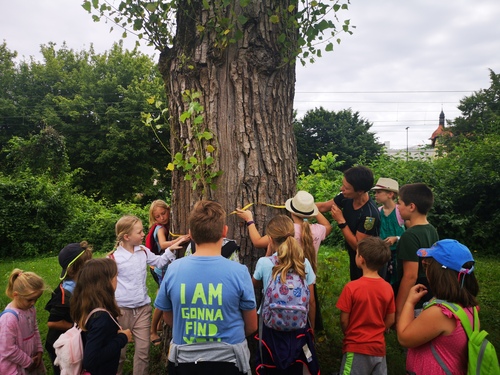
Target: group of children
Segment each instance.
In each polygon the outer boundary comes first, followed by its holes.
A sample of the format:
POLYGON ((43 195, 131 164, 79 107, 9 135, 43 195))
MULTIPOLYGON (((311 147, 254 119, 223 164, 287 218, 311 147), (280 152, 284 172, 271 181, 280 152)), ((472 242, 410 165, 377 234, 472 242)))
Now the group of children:
MULTIPOLYGON (((134 374, 148 374, 150 343, 158 340, 157 327, 163 311, 163 319, 174 328, 169 357, 169 371, 180 374, 213 371, 240 374, 250 370, 241 363, 249 360, 245 337, 256 331, 254 287, 263 290, 263 299, 268 298, 274 281, 285 280, 278 294, 296 293, 300 289, 291 284, 294 274, 304 283, 303 300, 307 305, 307 323, 298 330, 284 331, 261 324, 256 338, 260 341, 256 373, 318 374, 319 368, 314 348, 313 331, 323 328, 316 288, 317 255, 320 244, 332 230, 330 223, 320 212, 329 210, 345 237, 351 260, 351 281, 344 288, 337 303, 344 338, 341 374, 387 374, 384 333, 395 325, 400 343, 408 349, 407 370, 415 374, 427 373, 432 356, 431 347, 439 352, 453 374, 466 374, 466 341, 460 321, 438 302, 425 310, 424 303, 432 297, 460 304, 470 316, 478 290, 471 253, 466 247, 452 240, 438 241, 436 229, 426 221, 433 202, 432 191, 425 184, 409 184, 399 189, 395 180, 384 178, 368 187, 366 170, 345 172, 341 198, 316 204, 311 194, 301 190, 284 204, 291 217, 280 214, 268 222, 264 237, 258 233, 251 211, 237 209, 237 215, 245 221, 253 246, 267 249, 266 256, 258 260, 252 279, 243 275, 244 267, 218 256, 227 233, 224 210, 214 202, 201 201, 195 206, 189 220, 190 234, 168 242, 169 208, 164 201, 154 201, 150 209, 150 228, 155 231, 153 237, 159 250, 157 255, 142 245, 145 237, 141 219, 126 214, 116 224, 117 247, 105 258, 93 259, 91 250, 86 242, 70 244, 59 253, 59 262, 62 268, 61 283, 46 306, 49 316, 46 348, 53 363, 55 359, 53 344, 62 333, 77 323, 83 330, 84 351, 83 368, 91 374, 122 374, 127 342, 134 342, 134 374), (146 285, 147 266, 151 266, 160 286, 153 313, 146 285), (176 261, 175 249, 192 239, 197 253, 176 261), (219 350, 222 357, 209 356, 208 363, 192 367, 192 353, 207 355, 207 350, 219 350), (202 341, 223 342, 235 348, 236 358, 217 345, 192 346, 202 341), (380 207, 375 210, 366 198, 372 187, 380 207), (352 224, 359 210, 365 211, 361 224, 352 224), (210 324, 202 322, 200 310, 214 319, 210 324), (208 297, 219 305, 208 309, 208 297), (192 295, 192 304, 186 300, 186 295, 192 295)), ((36 322, 35 303, 46 288, 42 279, 35 274, 15 269, 11 274, 6 293, 12 300, 0 318, 0 374, 43 374, 42 345, 36 322)), ((54 364, 54 374, 60 373, 54 364)))

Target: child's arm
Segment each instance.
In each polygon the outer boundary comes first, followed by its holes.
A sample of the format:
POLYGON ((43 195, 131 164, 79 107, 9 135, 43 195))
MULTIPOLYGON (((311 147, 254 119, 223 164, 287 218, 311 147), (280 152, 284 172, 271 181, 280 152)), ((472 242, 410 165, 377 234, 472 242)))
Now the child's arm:
POLYGON ((403 347, 410 348, 417 347, 432 340, 436 337, 442 334, 450 334, 456 327, 456 323, 453 318, 449 318, 443 314, 440 307, 436 305, 423 310, 421 314, 416 318, 414 318, 414 308, 416 304, 427 292, 426 286, 417 283, 409 292, 408 297, 402 309, 397 325, 397 330, 398 340, 403 347))
POLYGON ((384 319, 386 329, 389 329, 394 325, 395 321, 395 313, 391 313, 386 315, 385 320, 384 319))
POLYGON ((326 230, 325 237, 326 237, 331 233, 332 229, 330 222, 326 218, 322 213, 319 213, 316 217, 316 219, 317 223, 324 226, 326 230))
POLYGON ((48 328, 62 331, 65 331, 73 327, 73 323, 69 322, 65 320, 62 320, 58 321, 49 321, 47 324, 48 328))
POLYGON ((253 277, 252 278, 252 282, 255 289, 259 290, 263 288, 263 284, 262 280, 258 280, 253 277))
POLYGON ((404 304, 408 297, 410 290, 415 284, 417 280, 418 276, 418 262, 408 261, 402 260, 403 268, 403 274, 396 299, 396 324, 400 323, 399 322, 399 317, 402 311, 404 304))
POLYGON ((168 325, 171 327, 173 327, 173 312, 171 311, 163 311, 163 321, 168 325))
POLYGON ((2 317, 2 328, 0 331, 0 349, 5 360, 16 364, 24 368, 28 368, 33 365, 34 362, 31 357, 21 349, 17 343, 22 339, 17 337, 19 331, 17 318, 12 314, 7 314, 2 317))
POLYGON ((314 292, 314 284, 310 284, 309 287, 310 294, 309 309, 308 316, 311 328, 314 330, 315 326, 316 308, 316 304, 314 292))
POLYGON ((340 323, 342 331, 345 335, 345 333, 348 327, 350 315, 349 313, 342 311, 340 313, 340 323))
MULTIPOLYGON (((258 248, 266 248, 270 241, 269 236, 266 235, 261 237, 256 228, 255 223, 251 223, 253 224, 247 225, 250 238, 253 245, 258 248)), ((253 222, 253 215, 251 211, 247 210, 236 209, 238 216, 243 219, 246 223, 253 222)))
POLYGON ((242 318, 243 316, 245 335, 246 337, 250 335, 255 332, 258 328, 258 323, 256 309, 251 309, 253 310, 242 310, 242 318))
POLYGON ((184 235, 180 236, 174 240, 169 241, 168 239, 167 241, 167 233, 166 228, 162 227, 157 231, 158 239, 159 243, 162 250, 166 250, 165 249, 173 246, 180 245, 190 240, 190 236, 188 235, 184 235))

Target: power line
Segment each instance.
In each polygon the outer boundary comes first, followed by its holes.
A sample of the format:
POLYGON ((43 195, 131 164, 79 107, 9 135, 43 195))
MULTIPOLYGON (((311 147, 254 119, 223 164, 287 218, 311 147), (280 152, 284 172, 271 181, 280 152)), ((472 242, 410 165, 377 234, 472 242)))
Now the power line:
POLYGON ((305 94, 404 94, 427 93, 467 93, 476 91, 478 90, 398 90, 394 91, 329 91, 321 92, 317 91, 313 92, 305 91, 296 91, 296 93, 305 94))

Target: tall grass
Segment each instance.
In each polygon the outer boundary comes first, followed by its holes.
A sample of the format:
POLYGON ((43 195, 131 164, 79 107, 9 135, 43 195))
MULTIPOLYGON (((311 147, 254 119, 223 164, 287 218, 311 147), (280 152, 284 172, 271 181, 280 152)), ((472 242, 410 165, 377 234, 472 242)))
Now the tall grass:
MULTIPOLYGON (((318 289, 325 331, 317 333, 316 340, 322 374, 331 374, 339 370, 342 353, 342 335, 339 322, 339 312, 335 305, 342 289, 349 279, 348 264, 349 260, 346 252, 332 247, 321 247, 319 255, 318 289)), ((499 276, 500 266, 500 260, 493 258, 481 258, 476 258, 476 272, 480 285, 480 295, 479 293, 481 326, 489 332, 489 340, 500 350, 500 280, 499 276)), ((19 260, 3 260, 0 264, 0 290, 5 290, 10 272, 15 268, 19 268, 25 271, 32 271, 43 277, 46 282, 51 289, 56 288, 59 282, 60 268, 57 257, 42 258, 19 260)), ((386 336, 387 346, 387 358, 389 375, 405 374, 405 353, 398 343, 393 331, 386 336)), ((36 305, 37 311, 37 318, 42 340, 46 338, 48 313, 44 308, 50 297, 50 292, 48 291, 41 296, 36 305)), ((157 374, 164 373, 164 368, 161 362, 161 353, 158 347, 151 347, 150 374, 157 374)), ((154 299, 156 292, 156 285, 150 276, 147 277, 149 295, 154 299)), ((3 292, 0 296, 0 310, 4 308, 10 301, 3 292)), ((125 367, 126 372, 131 372, 131 352, 134 347, 130 346, 128 351, 129 355, 125 367)), ((49 357, 44 353, 44 361, 50 375, 52 373, 49 357)), ((94 254, 94 257, 100 257, 105 254, 94 254)))

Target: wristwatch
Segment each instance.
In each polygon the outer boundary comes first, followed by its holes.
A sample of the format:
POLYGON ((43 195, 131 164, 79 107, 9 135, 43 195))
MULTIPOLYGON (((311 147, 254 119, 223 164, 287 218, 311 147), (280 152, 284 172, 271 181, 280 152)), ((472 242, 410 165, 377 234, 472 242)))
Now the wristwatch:
POLYGON ((345 222, 343 223, 339 223, 337 224, 338 228, 342 229, 346 227, 347 225, 347 223, 345 222))

